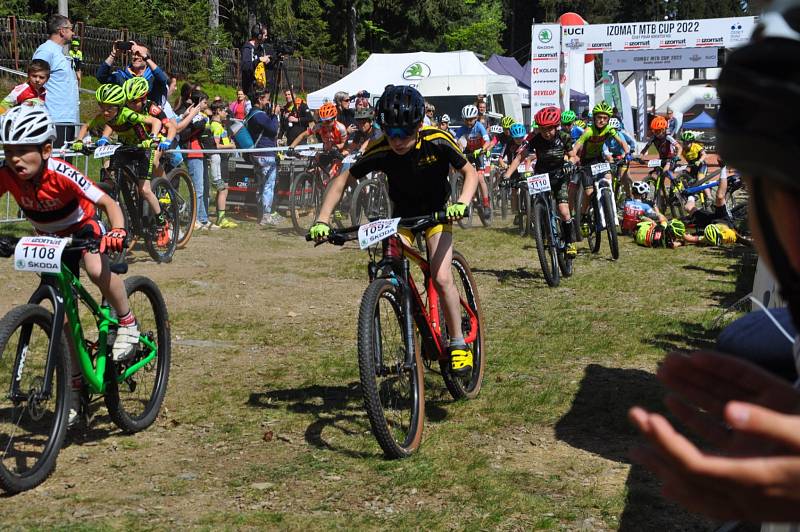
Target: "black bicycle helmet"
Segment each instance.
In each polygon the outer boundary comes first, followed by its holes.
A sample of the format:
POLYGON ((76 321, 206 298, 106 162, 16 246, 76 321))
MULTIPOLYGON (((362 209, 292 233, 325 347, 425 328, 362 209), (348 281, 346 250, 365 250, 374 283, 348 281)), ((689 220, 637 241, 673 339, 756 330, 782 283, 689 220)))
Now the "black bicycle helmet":
POLYGON ((377 105, 378 121, 383 128, 392 127, 412 128, 417 126, 423 121, 425 106, 424 98, 415 88, 403 85, 395 86, 391 85, 386 88, 377 105))
POLYGON ((785 12, 768 12, 760 18, 750 43, 730 54, 718 80, 718 89, 721 105, 717 121, 719 154, 727 163, 752 176, 775 179, 794 189, 800 188, 800 177, 797 172, 796 155, 800 148, 794 120, 775 120, 775 116, 785 116, 786 110, 794 108, 800 100, 800 5, 793 1, 785 12), (776 150, 774 146, 783 146, 789 149, 776 150))

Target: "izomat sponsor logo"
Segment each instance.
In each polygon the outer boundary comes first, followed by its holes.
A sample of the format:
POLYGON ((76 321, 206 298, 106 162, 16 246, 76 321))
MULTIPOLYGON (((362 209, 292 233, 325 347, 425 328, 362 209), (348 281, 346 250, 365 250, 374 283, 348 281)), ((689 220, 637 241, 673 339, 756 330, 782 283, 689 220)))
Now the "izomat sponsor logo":
POLYGON ((721 37, 716 38, 702 38, 697 40, 697 45, 700 46, 718 45, 723 43, 724 39, 721 37))
POLYGON ((609 42, 594 42, 596 43, 591 43, 588 47, 588 48, 593 49, 600 49, 611 48, 613 43, 609 42))
POLYGON ((683 39, 678 39, 676 40, 665 40, 661 41, 661 45, 666 46, 674 46, 685 45, 687 40, 683 39))

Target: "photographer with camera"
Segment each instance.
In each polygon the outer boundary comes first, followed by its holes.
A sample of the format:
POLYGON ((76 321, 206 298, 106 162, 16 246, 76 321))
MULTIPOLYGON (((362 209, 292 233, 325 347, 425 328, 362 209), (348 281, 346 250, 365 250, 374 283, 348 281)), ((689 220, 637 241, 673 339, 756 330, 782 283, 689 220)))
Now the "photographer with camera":
POLYGON ((96 77, 101 84, 110 83, 122 86, 125 81, 134 77, 142 77, 147 80, 150 87, 147 98, 158 105, 163 107, 167 100, 168 88, 170 80, 168 76, 152 59, 147 48, 132 41, 115 41, 109 56, 98 67, 96 77), (113 63, 126 52, 130 54, 130 62, 125 69, 118 68, 112 72, 113 63))

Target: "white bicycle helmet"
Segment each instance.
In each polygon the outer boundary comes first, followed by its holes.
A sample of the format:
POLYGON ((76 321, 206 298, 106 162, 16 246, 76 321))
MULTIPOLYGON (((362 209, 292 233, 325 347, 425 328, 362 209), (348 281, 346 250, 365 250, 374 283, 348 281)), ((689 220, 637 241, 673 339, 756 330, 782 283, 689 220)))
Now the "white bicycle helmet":
POLYGON ((622 126, 620 120, 616 118, 611 118, 608 123, 609 127, 618 130, 622 129, 622 126))
POLYGON ((637 181, 632 183, 632 189, 636 194, 644 196, 649 194, 650 190, 649 184, 643 181, 637 181))
POLYGON ((0 117, 0 143, 7 145, 41 145, 47 142, 53 142, 56 138, 56 129, 43 105, 30 105, 24 104, 13 108, 0 117))
POLYGON ((478 117, 479 111, 475 105, 467 105, 462 108, 462 119, 466 120, 478 117))
POLYGON ((503 133, 503 129, 501 125, 497 124, 490 126, 490 132, 494 134, 501 134, 503 133))
POLYGON ((445 123, 449 123, 451 120, 448 114, 443 114, 440 120, 440 122, 445 123))

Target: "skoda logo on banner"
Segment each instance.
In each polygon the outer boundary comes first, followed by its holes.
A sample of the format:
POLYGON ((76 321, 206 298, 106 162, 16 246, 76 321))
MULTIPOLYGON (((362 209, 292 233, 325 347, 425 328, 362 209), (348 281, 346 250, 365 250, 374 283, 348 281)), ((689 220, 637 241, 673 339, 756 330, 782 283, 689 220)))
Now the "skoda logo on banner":
POLYGON ((416 80, 424 78, 429 77, 431 73, 430 67, 426 64, 422 62, 415 62, 408 66, 403 72, 402 77, 407 80, 416 80))
POLYGON ((551 42, 553 35, 552 37, 552 32, 548 29, 544 29, 539 32, 538 37, 539 41, 543 43, 547 43, 551 42))

